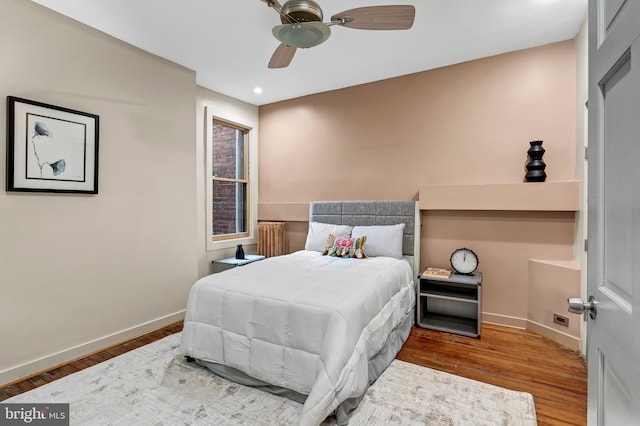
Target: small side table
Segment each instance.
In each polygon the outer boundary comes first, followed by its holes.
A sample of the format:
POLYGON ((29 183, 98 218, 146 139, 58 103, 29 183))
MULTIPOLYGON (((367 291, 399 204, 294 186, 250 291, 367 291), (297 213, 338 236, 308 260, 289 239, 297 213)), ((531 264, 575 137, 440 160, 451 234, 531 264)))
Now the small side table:
POLYGON ((265 256, 261 255, 255 255, 247 254, 244 259, 237 259, 234 257, 222 259, 214 260, 212 261, 213 267, 213 273, 217 273, 222 271, 240 266, 243 266, 253 262, 259 261, 265 259, 265 256))
POLYGON ((420 275, 419 280, 417 307, 417 324, 421 327, 479 338, 481 333, 481 292, 482 274, 464 275, 454 273, 447 277, 420 275))

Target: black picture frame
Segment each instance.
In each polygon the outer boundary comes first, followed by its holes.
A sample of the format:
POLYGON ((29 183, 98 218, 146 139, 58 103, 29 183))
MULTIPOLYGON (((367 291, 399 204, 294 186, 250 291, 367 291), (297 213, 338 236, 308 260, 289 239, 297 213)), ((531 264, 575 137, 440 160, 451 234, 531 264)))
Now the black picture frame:
POLYGON ((6 191, 98 194, 99 119, 98 115, 12 96, 7 96, 7 166, 6 191))

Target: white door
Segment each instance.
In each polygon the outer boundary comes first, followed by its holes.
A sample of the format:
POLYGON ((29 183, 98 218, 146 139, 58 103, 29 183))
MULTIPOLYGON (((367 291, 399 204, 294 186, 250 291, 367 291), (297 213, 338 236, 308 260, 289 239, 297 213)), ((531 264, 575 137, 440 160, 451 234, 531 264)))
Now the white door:
POLYGON ((587 318, 588 395, 588 425, 624 426, 640 424, 640 38, 640 0, 589 0, 589 148, 588 275, 587 294, 595 299, 597 316, 593 319, 585 312, 587 318))

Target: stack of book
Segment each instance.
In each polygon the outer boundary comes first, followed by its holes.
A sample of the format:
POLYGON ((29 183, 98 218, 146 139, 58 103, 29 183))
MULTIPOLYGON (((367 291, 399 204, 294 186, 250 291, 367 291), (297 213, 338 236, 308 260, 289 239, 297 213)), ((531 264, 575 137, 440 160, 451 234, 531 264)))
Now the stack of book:
POLYGON ((452 271, 447 269, 440 268, 436 268, 428 267, 423 273, 424 276, 435 276, 448 278, 451 275, 452 271))

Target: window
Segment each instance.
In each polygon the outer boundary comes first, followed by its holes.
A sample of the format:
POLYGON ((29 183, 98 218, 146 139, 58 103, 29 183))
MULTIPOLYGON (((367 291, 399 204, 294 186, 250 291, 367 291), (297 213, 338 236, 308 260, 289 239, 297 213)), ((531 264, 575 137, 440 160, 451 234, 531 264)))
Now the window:
POLYGON ((249 129, 214 118, 212 118, 210 167, 212 180, 210 202, 212 206, 212 213, 211 217, 212 225, 212 241, 248 237, 249 211, 249 183, 247 153, 249 129))

